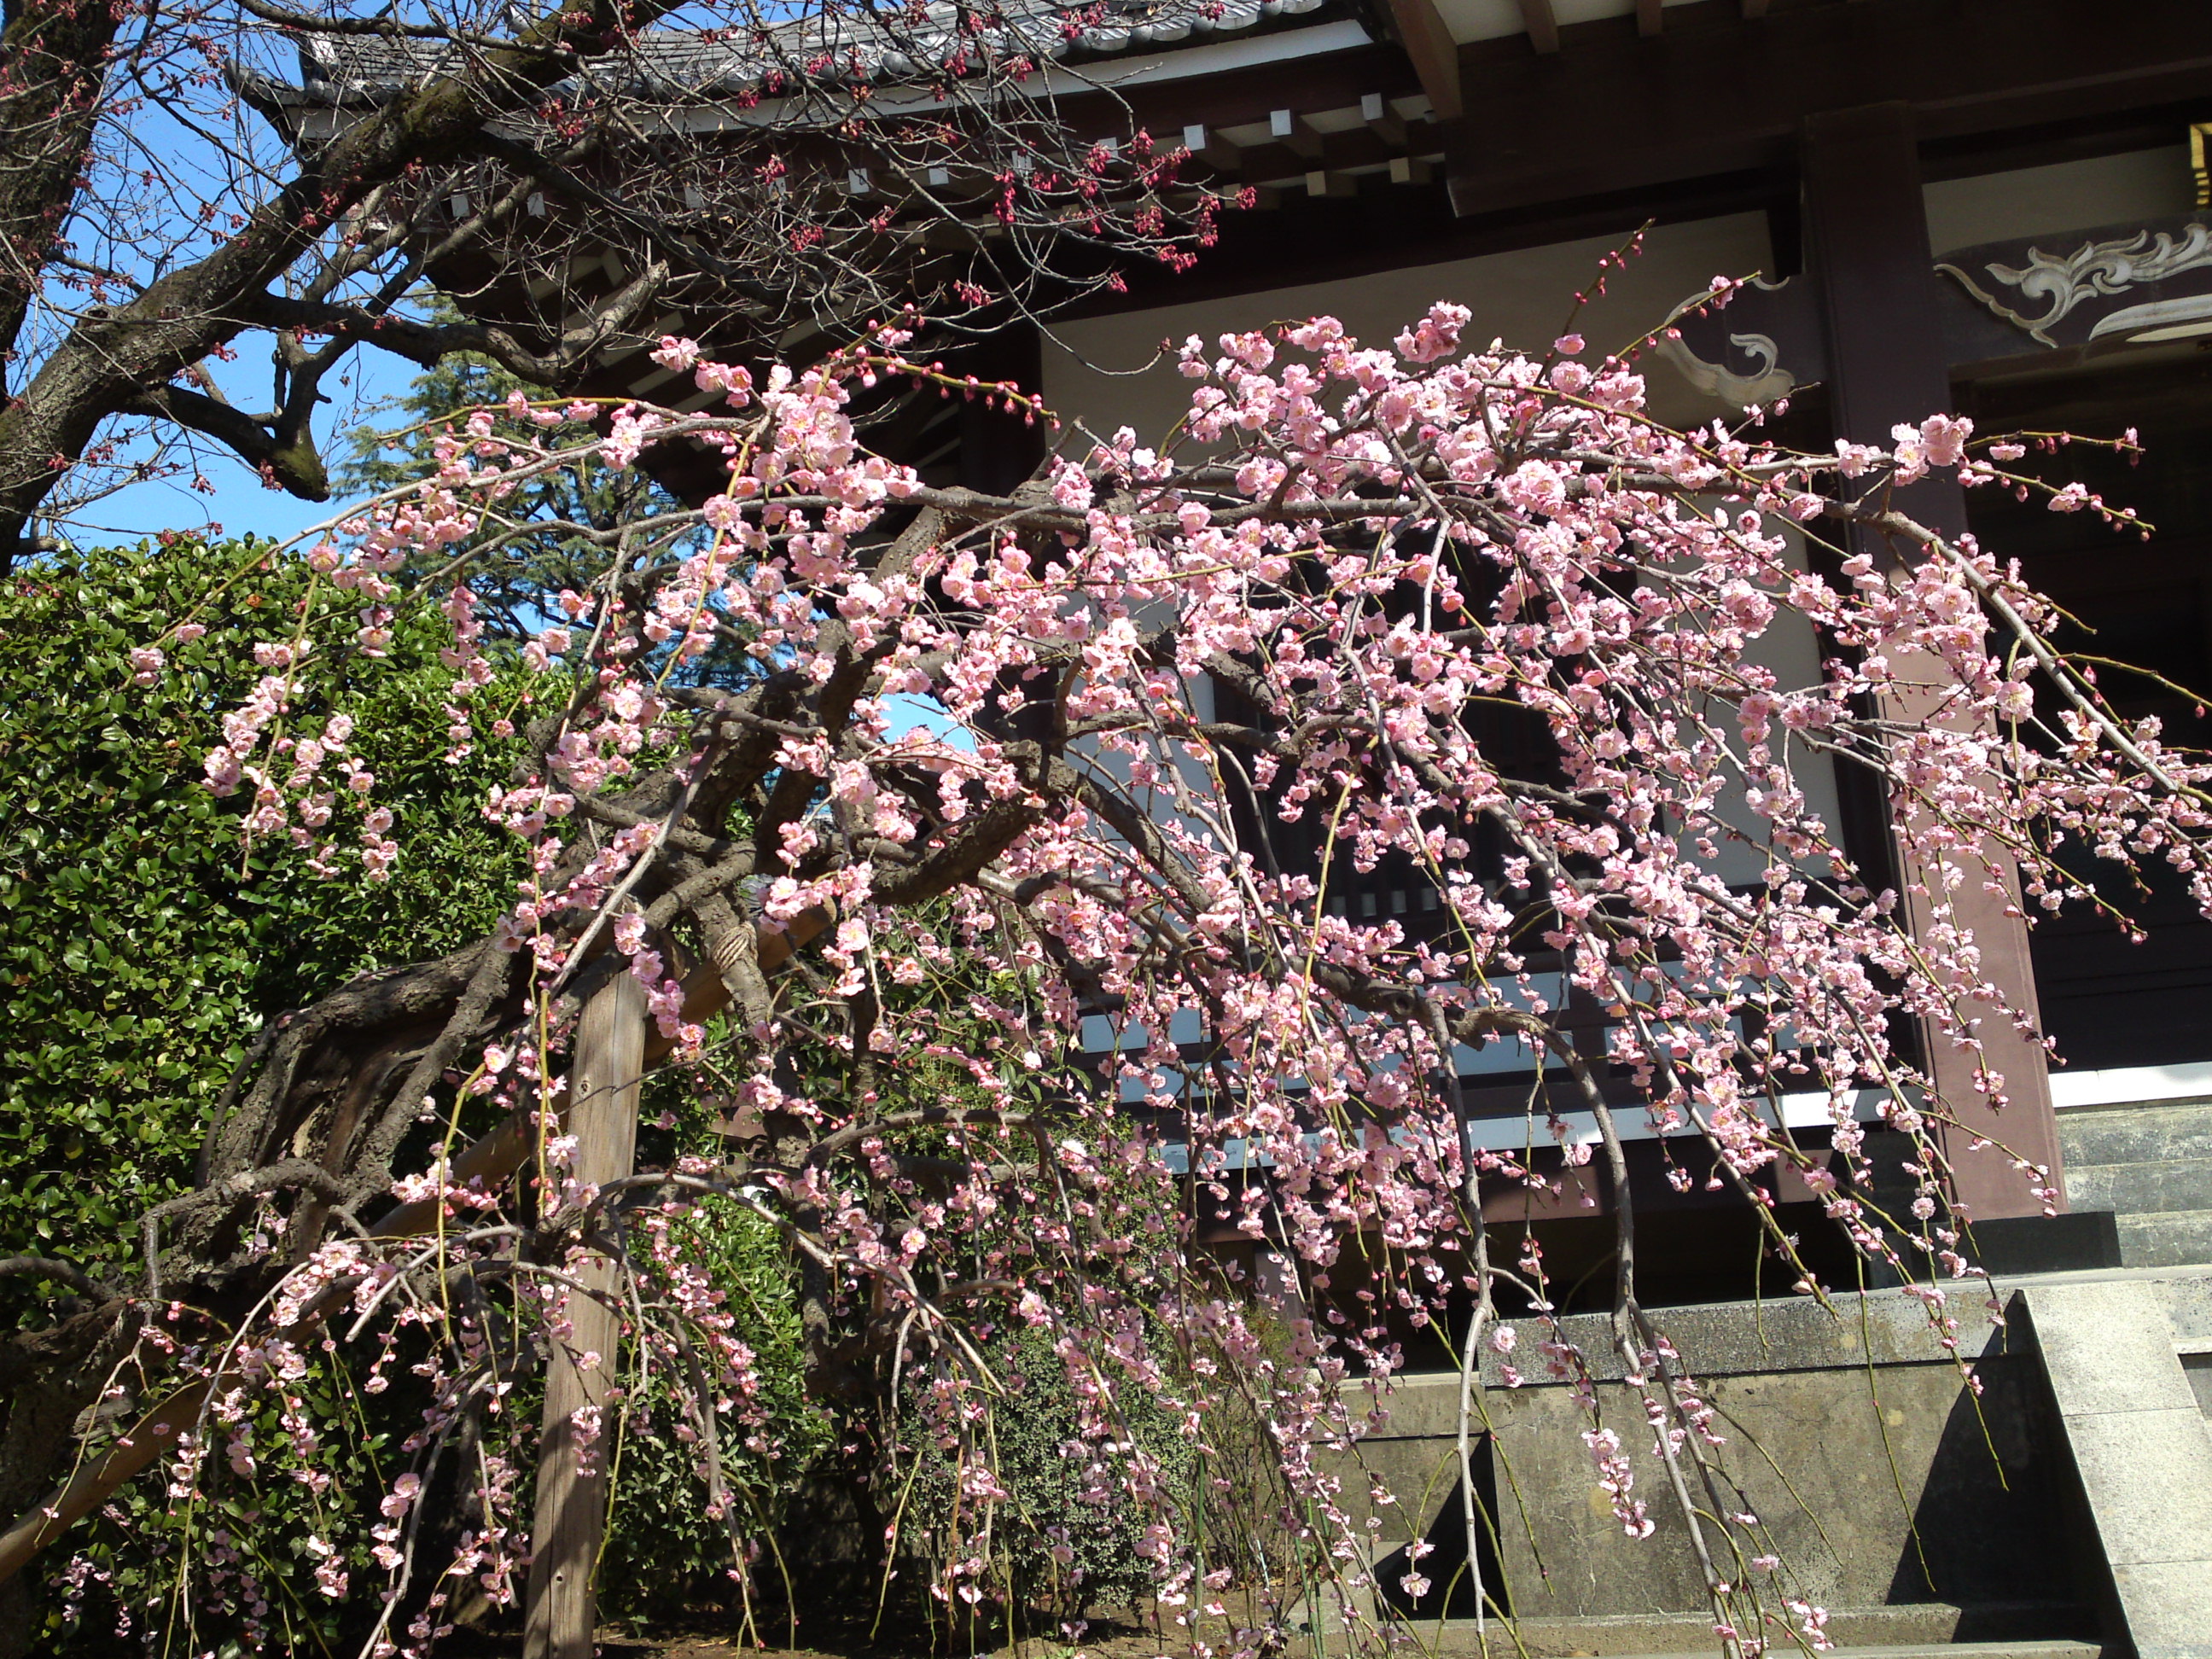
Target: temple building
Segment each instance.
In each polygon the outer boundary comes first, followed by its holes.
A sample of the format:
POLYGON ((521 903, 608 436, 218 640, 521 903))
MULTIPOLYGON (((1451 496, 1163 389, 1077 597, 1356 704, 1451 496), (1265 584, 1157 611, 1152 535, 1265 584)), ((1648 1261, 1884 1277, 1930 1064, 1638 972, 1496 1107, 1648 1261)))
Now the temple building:
MULTIPOLYGON (((2148 544, 1993 492, 1923 488, 1911 509, 1939 529, 1977 533, 2080 619, 2069 645, 2158 671, 2166 681, 2106 679, 2127 713, 2163 715, 2178 742, 2212 739, 2202 711, 2171 687, 2212 688, 2212 238, 2204 146, 2212 125, 2212 8, 1920 0, 1394 0, 1376 15, 1320 9, 1239 40, 1154 51, 1126 94, 1215 166, 1261 189, 1262 208, 1225 222, 1221 247, 1188 274, 1145 273, 1115 304, 1053 323, 1036 359, 1048 403, 1102 431, 1164 428, 1184 394, 1167 374, 1120 379, 1161 343, 1328 311, 1359 333, 1387 337, 1438 298, 1471 307, 1470 336, 1541 351, 1613 249, 1638 249, 1573 319, 1595 349, 1620 349, 1675 319, 1680 334, 1644 355, 1657 411, 1685 422, 1787 403, 1769 429, 1803 447, 1887 441, 1893 424, 1946 409, 1996 430, 2142 434, 2141 464, 2074 448, 2050 459, 2158 526, 2148 544), (1716 273, 1759 279, 1723 312, 1673 319, 1716 273)), ((1993 1133, 2059 1171, 2067 1214, 2045 1220, 1998 1155, 1953 1148, 2008 1325, 1982 1357, 1978 1410, 1907 1306, 1876 1295, 1875 1322, 1853 1331, 1767 1282, 1741 1211, 1662 1180, 1658 1147, 1634 1168, 1652 1297, 1678 1303, 1674 1330, 1744 1437, 1801 1486, 1747 1478, 1850 1644, 2100 1641, 2110 1654, 2212 1654, 2212 1505, 2187 1492, 2212 1469, 2212 933, 2177 888, 2111 896, 2145 924, 2143 941, 2073 915, 2030 931, 1989 904, 1976 923, 1999 981, 2036 1006, 2062 1063, 2014 1042, 2001 1058, 2014 1097, 1993 1133)), ((1579 1502, 1586 1480, 1564 1389, 1495 1389, 1478 1496, 1498 1522, 1477 1574, 1534 1651, 1647 1652, 1696 1623, 1700 1589, 1685 1540, 1656 1555, 1579 1502)), ((1570 1179, 1547 1217, 1502 1192, 1492 1224, 1534 1225, 1583 1308, 1605 1305, 1611 1231, 1570 1179)), ((1448 1464, 1455 1377, 1407 1382, 1370 1460, 1409 1483, 1448 1464)), ((1498 1043, 1463 1064, 1509 1146, 1524 1141, 1528 1055, 1498 1043)), ((1332 906, 1420 927, 1423 881, 1387 860, 1369 878, 1336 869, 1332 906)), ((1432 1583, 1467 1556, 1449 1477, 1424 1508, 1432 1583)), ((1880 865, 1882 809, 1828 782, 1859 856, 1880 865)), ((1475 1598, 1435 1590, 1407 1613, 1461 1631, 1475 1598)))
MULTIPOLYGON (((1888 441, 1893 425, 1948 410, 1994 430, 2141 434, 2141 465, 2081 449, 2045 458, 2157 526, 2147 544, 1985 490, 1916 485, 1911 511, 2014 557, 2078 620, 2068 643, 2160 675, 2106 680, 2123 711, 2164 716, 2175 742, 2212 743, 2212 720, 2176 688, 2212 689, 2212 3, 2184 0, 1237 0, 1200 9, 1110 0, 1069 25, 1098 94, 1070 93, 1063 114, 1188 147, 1194 176, 1253 190, 1192 270, 1146 268, 1041 324, 1015 323, 967 349, 967 368, 1029 385, 1073 426, 1164 431, 1188 396, 1171 364, 1137 375, 1163 343, 1327 312, 1382 338, 1442 298, 1471 308, 1470 336, 1540 350, 1571 325, 1600 351, 1657 337, 1643 358, 1657 413, 1686 422, 1770 408, 1769 431, 1805 448, 1888 441), (1725 311, 1677 315, 1717 275, 1758 278, 1725 311)), ((2046 1218, 2001 1154, 1950 1146, 2007 1324, 1982 1326, 1978 1285, 1958 1293, 1978 1401, 1912 1303, 1879 1287, 1840 1322, 1760 1270, 1756 1232, 1731 1196, 1673 1188, 1647 1130, 1636 1168, 1650 1300, 1674 1305, 1676 1340, 1729 1422, 1742 1488, 1790 1546, 1802 1593, 1836 1609, 1831 1635, 1899 1654, 1985 1641, 1991 1654, 2212 1656, 2212 934, 2178 886, 2107 895, 2145 924, 2143 941, 2088 918, 2027 929, 1991 899, 1973 917, 1991 973, 2055 1037, 2061 1065, 2008 1032, 1987 1034, 2012 1096, 2001 1121, 1967 1120, 2057 1172, 2064 1214, 2046 1218)), ((1467 1564, 1450 1457, 1456 1382, 1438 1345, 1360 1455, 1425 1498, 1383 1516, 1386 1549, 1430 1534, 1434 1592, 1399 1609, 1449 1651, 1475 1652, 1474 1613, 1511 1616, 1528 1653, 1643 1654, 1711 1640, 1698 1579, 1680 1536, 1626 1541, 1589 1485, 1564 1389, 1492 1386, 1479 1481, 1490 1547, 1467 1564)), ((1609 1195, 1597 1168, 1565 1171, 1555 1199, 1500 1191, 1492 1221, 1540 1231, 1575 1319, 1606 1304, 1609 1195)), ((900 455, 945 482, 1011 488, 1042 455, 1018 422, 953 401, 900 434, 900 455)), ((1330 908, 1421 928, 1435 902, 1413 869, 1386 860, 1370 875, 1333 874, 1330 908)), ((1503 1042, 1462 1060, 1503 1146, 1525 1136, 1531 1056, 1503 1042)), ((1883 809, 1843 777, 1811 777, 1866 864, 1887 857, 1883 809)), ((669 382, 635 342, 596 366, 597 388, 653 397, 669 382)), ((1776 1195, 1817 1252, 1820 1206, 1796 1188, 1776 1195)), ((1954 1102, 1976 1098, 1961 1060, 1930 1057, 1954 1102)), ((668 318, 668 327, 707 337, 712 319, 668 318)), ((1776 647, 1818 662, 1811 632, 1776 647)))

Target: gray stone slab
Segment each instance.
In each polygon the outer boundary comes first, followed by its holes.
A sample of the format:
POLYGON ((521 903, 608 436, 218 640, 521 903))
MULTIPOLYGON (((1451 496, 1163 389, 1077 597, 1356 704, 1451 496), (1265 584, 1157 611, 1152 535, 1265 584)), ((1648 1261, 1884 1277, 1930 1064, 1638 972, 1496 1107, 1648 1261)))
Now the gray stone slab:
POLYGON ((2114 1568, 2114 1579, 2136 1646, 2136 1659, 2212 1659, 2212 1561, 2134 1565, 2114 1568))
MULTIPOLYGON (((1551 1659, 1574 1655, 1637 1659, 1712 1653, 1716 1647, 1710 1613, 1492 1620, 1486 1630, 1486 1654, 1479 1642, 1473 1620, 1419 1622, 1404 1626, 1418 1649, 1459 1659, 1551 1659)), ((1938 1602, 1832 1609, 1826 1628, 1838 1658, 1863 1655, 1867 1659, 2099 1659, 2100 1644, 2077 1636, 2023 1636, 2004 1640, 1954 1640, 1962 1610, 1938 1602)), ((2045 1620, 2025 1629, 2067 1629, 2063 1609, 2021 1607, 2014 1611, 2045 1620)), ((1775 1652, 1795 1652, 1787 1642, 1778 1642, 1775 1652)))
POLYGON ((2159 1278, 2156 1288, 2170 1320, 2176 1345, 2184 1351, 2212 1352, 2212 1268, 2203 1268, 2193 1273, 2183 1272, 2159 1278))
POLYGON ((2192 1395, 2180 1410, 2109 1412, 2063 1419, 2107 1561, 2116 1569, 2124 1565, 2195 1562, 2201 1572, 2208 1613, 2212 1613, 2212 1437, 2192 1395))
POLYGON ((2212 1101, 2104 1107, 2060 1113, 2058 1123, 2062 1150, 2066 1159, 2070 1196, 2072 1177, 2076 1164, 2138 1163, 2172 1158, 2212 1158, 2212 1101))
POLYGON ((2065 1176, 2069 1205, 2076 1209, 2110 1209, 2121 1215, 2212 1209, 2212 1158, 2172 1158, 2156 1161, 2068 1166, 2065 1176))
POLYGON ((2160 1296, 2142 1281, 2117 1280, 2034 1285, 2026 1294, 2045 1367, 2062 1414, 2070 1419, 2078 1414, 2194 1407, 2194 1399, 2174 1358, 2172 1324, 2160 1296))
POLYGON ((2070 1449, 2138 1659, 2212 1659, 2212 1434, 2175 1350, 2175 1314, 2196 1292, 2148 1277, 2032 1285, 2025 1292, 2070 1449))
POLYGON ((2212 1208, 2202 1210, 2118 1216, 2117 1221, 2124 1262, 2129 1268, 2160 1268, 2212 1265, 2212 1208))
MULTIPOLYGON (((1894 1290, 1833 1293, 1825 1306, 1810 1297, 1684 1306, 1656 1310, 1653 1320, 1672 1342, 1691 1375, 1702 1379, 1729 1376, 1919 1363, 1950 1365, 1955 1363, 1919 1302, 1894 1290)), ((1987 1290, 1977 1278, 1946 1283, 1949 1313, 1961 1322, 1962 1344, 1969 1354, 1980 1353, 1994 1337, 2002 1349, 2002 1332, 1985 1324, 1987 1290)), ((1562 1322, 1566 1336, 1583 1352, 1593 1375, 1604 1381, 1621 1378, 1624 1368, 1613 1349, 1609 1315, 1573 1315, 1562 1322)), ((1485 1348, 1483 1377, 1492 1387, 1501 1383, 1501 1356, 1485 1348)), ((1519 1370, 1541 1381, 1542 1363, 1524 1348, 1513 1357, 1519 1370)), ((1532 1341, 1541 1334, 1536 1321, 1518 1321, 1522 1337, 1532 1341)))

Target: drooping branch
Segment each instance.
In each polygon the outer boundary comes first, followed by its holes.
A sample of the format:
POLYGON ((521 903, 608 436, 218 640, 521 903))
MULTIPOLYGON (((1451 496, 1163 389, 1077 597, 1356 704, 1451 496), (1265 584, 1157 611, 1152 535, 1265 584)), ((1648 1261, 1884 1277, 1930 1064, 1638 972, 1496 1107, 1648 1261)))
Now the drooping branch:
MULTIPOLYGON (((406 1305, 459 1311, 405 1325, 450 1424, 562 1334, 541 1297, 585 1285, 560 1260, 578 1247, 623 1261, 616 1297, 647 1342, 722 1317, 663 1230, 694 1200, 770 1221, 793 1252, 791 1301, 814 1392, 889 1426, 921 1410, 965 1449, 997 1393, 995 1342, 1030 1331, 1095 1402, 1078 1437, 1101 1460, 1127 1401, 1211 1388, 1171 1370, 1170 1344, 1212 1342, 1258 1395, 1310 1537, 1366 1571, 1364 1533, 1318 1468, 1352 1433, 1337 1369, 1348 1355, 1397 1364, 1381 1297, 1289 1317, 1295 1363, 1277 1365, 1191 1241, 1218 1222, 1324 1272, 1361 1236, 1398 1307, 1434 1326, 1553 1289, 1491 1261, 1480 1236, 1496 1183, 1547 1184, 1547 1165, 1485 1147, 1459 1075, 1460 1048, 1510 1036, 1534 1050, 1528 1118, 1591 1115, 1615 1214, 1614 1348, 1644 1392, 1667 1489, 1693 1524, 1717 1617, 1741 1609, 1731 1559, 1753 1528, 1717 1452, 1689 1442, 1705 1408, 1638 1295, 1637 1196, 1616 1112, 1642 1108, 1651 1133, 1698 1137, 1748 1202, 1759 1171, 1826 1156, 1824 1216, 1871 1258, 1862 1103, 1915 1134, 1937 1109, 1890 1036, 1899 1012, 1956 1012, 1979 988, 1966 933, 1917 939, 1805 801, 1797 732, 1857 757, 1905 802, 1923 860, 1990 838, 2050 860, 2033 829, 2055 821, 2090 845, 2169 848, 2200 875, 2212 833, 2197 804, 2212 757, 2118 744, 2095 720, 2060 720, 2029 750, 2036 704, 1999 656, 2036 617, 2031 597, 1997 605, 1936 558, 1894 586, 1805 572, 1774 525, 1816 512, 1838 463, 1656 429, 1626 370, 1460 351, 1455 308, 1439 306, 1391 356, 1320 323, 1191 356, 1193 438, 1239 453, 1189 465, 1118 440, 1007 495, 934 491, 863 445, 849 403, 871 376, 958 390, 892 330, 808 373, 750 385, 673 340, 655 360, 736 397, 708 414, 633 408, 611 433, 576 439, 520 403, 471 422, 469 467, 369 506, 347 580, 367 585, 396 549, 432 552, 446 609, 466 617, 471 554, 447 545, 471 508, 563 466, 636 465, 644 442, 694 442, 729 459, 728 486, 693 512, 627 520, 587 547, 593 573, 511 665, 541 714, 493 814, 531 848, 530 873, 495 939, 393 978, 390 1020, 368 1025, 357 987, 294 1018, 220 1127, 216 1200, 285 1184, 299 1245, 333 1192, 396 1182, 405 1203, 301 1268, 204 1243, 195 1263, 260 1297, 291 1284, 311 1306, 371 1285, 349 1338, 406 1305), (655 1021, 634 1066, 687 1066, 741 1151, 594 1183, 576 1179, 559 1128, 573 1017, 612 987, 655 1021), (1924 730, 1863 712, 1870 679, 1841 655, 1786 684, 1756 649, 1778 617, 1800 619, 1888 664, 1942 665, 1948 721, 1924 730), (402 1175, 405 1127, 447 1102, 490 1132, 402 1175), (1340 901, 1389 858, 1426 902, 1376 914, 1340 901), (1748 892, 1715 867, 1734 812, 1762 866, 1748 892), (1549 747, 1534 766, 1486 738, 1496 708, 1549 747), (1777 1104, 1784 1088, 1829 1103, 1817 1146, 1777 1104), (1255 713, 1206 720, 1196 681, 1210 669, 1255 713), (1255 856, 1252 819, 1312 854, 1255 856)), ((323 827, 277 734, 241 717, 227 728, 264 823, 323 827)), ((1630 1530, 1650 1530, 1620 1443, 1594 1425, 1588 1444, 1630 1530)), ((750 1362, 725 1346, 725 1376, 684 1365, 696 1430, 750 1362)), ((1206 1578, 1208 1545, 1161 1513, 1171 1571, 1206 1578)), ((457 622, 455 680, 502 672, 457 622)), ((1593 1381, 1547 1306, 1563 1370, 1593 1381)))

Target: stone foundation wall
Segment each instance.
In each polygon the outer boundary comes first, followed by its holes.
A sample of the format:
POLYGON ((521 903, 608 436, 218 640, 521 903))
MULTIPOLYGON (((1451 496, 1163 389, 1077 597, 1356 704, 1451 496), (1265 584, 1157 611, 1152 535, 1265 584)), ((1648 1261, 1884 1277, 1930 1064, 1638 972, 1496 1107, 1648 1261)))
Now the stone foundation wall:
MULTIPOLYGON (((1984 1390, 1978 1402, 1915 1300, 1892 1291, 1838 1301, 1834 1315, 1808 1302, 1673 1309, 1656 1316, 1718 1411, 1719 1460, 1773 1539, 1787 1589, 1832 1608, 1911 1603, 2085 1605, 2096 1600, 2093 1551, 2086 1562, 2070 1465, 2025 1320, 1993 1330, 1972 1283, 1955 1287, 1951 1304, 1984 1390)), ((1580 1434, 1589 1425, 1564 1385, 1547 1382, 1507 1389, 1491 1355, 1476 1407, 1491 1430, 1476 1484, 1496 1520, 1484 1576, 1504 1581, 1498 1600, 1521 1619, 1696 1611, 1704 1606, 1701 1577, 1636 1398, 1607 1348, 1607 1321, 1590 1316, 1567 1322, 1598 1376, 1601 1413, 1630 1450, 1656 1534, 1629 1539, 1596 1484, 1580 1434)), ((1396 1504, 1371 1504, 1385 1595, 1406 1570, 1403 1545, 1416 1534, 1439 1546, 1423 1571, 1439 1582, 1464 1561, 1455 1445, 1458 1379, 1448 1374, 1399 1378, 1385 1401, 1389 1416, 1346 1467, 1347 1492, 1366 1492, 1370 1471, 1399 1497, 1396 1504)), ((1536 1327, 1522 1326, 1522 1372, 1543 1373, 1536 1327)), ((1425 1619, 1446 1612, 1441 1584, 1411 1611, 1425 1619)), ((1449 1607, 1454 1617, 1472 1614, 1473 1601, 1462 1594, 1449 1607)))

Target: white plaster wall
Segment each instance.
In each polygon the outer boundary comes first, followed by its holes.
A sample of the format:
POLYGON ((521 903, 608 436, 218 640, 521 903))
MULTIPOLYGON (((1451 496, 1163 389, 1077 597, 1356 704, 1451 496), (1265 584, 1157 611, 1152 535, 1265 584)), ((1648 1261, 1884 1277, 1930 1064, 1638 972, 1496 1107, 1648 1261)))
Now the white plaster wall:
MULTIPOLYGON (((1440 299, 1465 304, 1474 313, 1467 337, 1478 343, 1499 337, 1510 346, 1541 352, 1567 324, 1574 294, 1592 283, 1601 258, 1623 239, 1607 237, 1375 273, 1363 276, 1053 325, 1044 347, 1044 392, 1049 408, 1104 436, 1128 424, 1147 442, 1159 439, 1188 409, 1189 386, 1168 363, 1139 374, 1164 339, 1177 343, 1194 332, 1212 343, 1220 333, 1326 313, 1338 316, 1353 333, 1383 343, 1440 299)), ((1681 301, 1705 289, 1715 275, 1746 276, 1771 265, 1765 218, 1755 212, 1656 228, 1626 270, 1610 271, 1607 295, 1585 311, 1576 325, 1597 352, 1620 348, 1656 325, 1681 301)), ((1668 418, 1699 419, 1721 412, 1656 362, 1650 364, 1655 405, 1668 418)))
MULTIPOLYGON (((1523 33, 1526 26, 1520 0, 1436 0, 1437 11, 1455 41, 1463 43, 1523 33)), ((1608 17, 1634 15, 1634 0, 1553 0, 1555 21, 1561 27, 1608 17)), ((1662 0, 1664 6, 1694 3, 1694 0, 1662 0)))
POLYGON ((2187 213, 2193 206, 2194 191, 2186 145, 2175 146, 1928 184, 1923 192, 1932 249, 1938 253, 1991 241, 2047 235, 2187 213))

